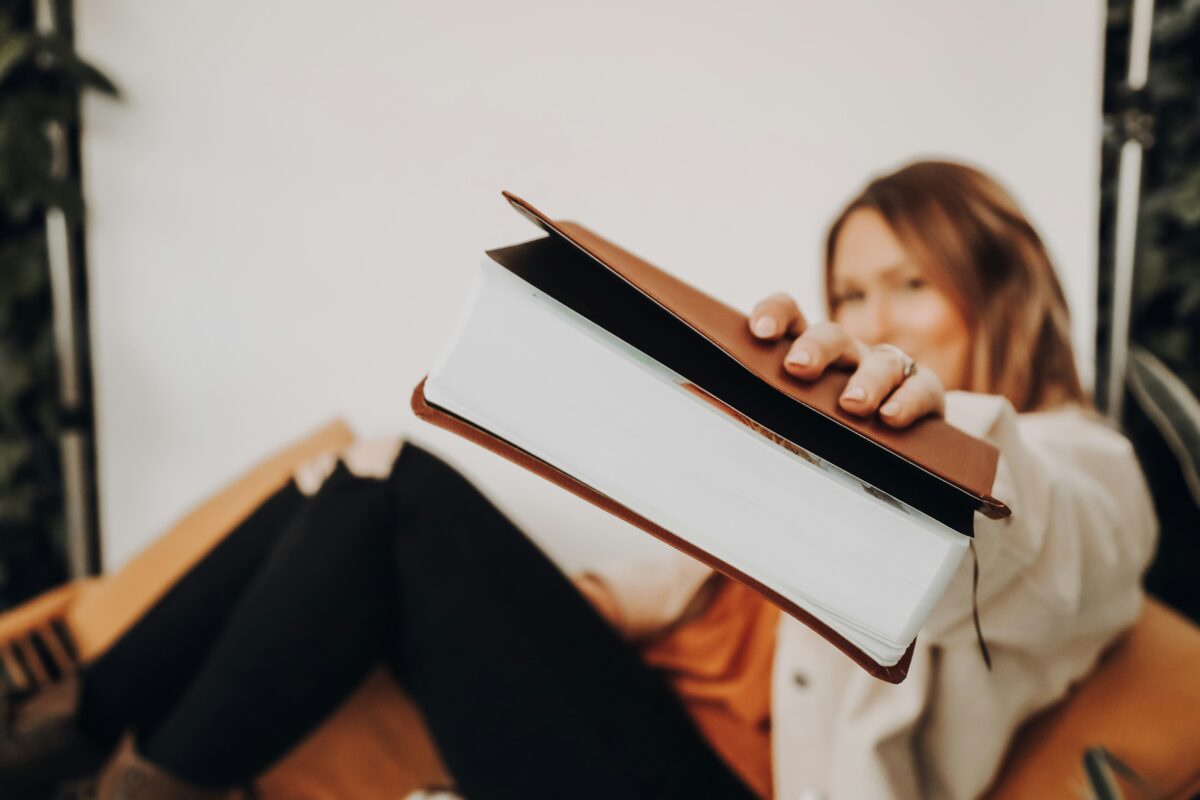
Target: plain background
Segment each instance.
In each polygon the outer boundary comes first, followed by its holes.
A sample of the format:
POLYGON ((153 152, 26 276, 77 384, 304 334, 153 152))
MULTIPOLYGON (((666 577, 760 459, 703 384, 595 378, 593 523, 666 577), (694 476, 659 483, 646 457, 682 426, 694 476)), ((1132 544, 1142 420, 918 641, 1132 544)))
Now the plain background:
POLYGON ((87 101, 84 146, 102 521, 107 566, 120 565, 186 510, 271 451, 335 415, 345 417, 362 435, 407 434, 459 466, 566 567, 614 553, 640 553, 663 545, 513 465, 414 419, 408 397, 449 334, 482 250, 539 236, 498 194, 508 188, 554 216, 575 219, 745 311, 770 291, 791 290, 818 317, 820 241, 833 214, 870 176, 915 157, 950 157, 984 167, 1012 190, 1047 239, 1071 301, 1079 362, 1090 381, 1094 320, 1103 14, 1101 1, 980 3, 945 0, 810 2, 384 2, 327 3, 90 0, 76 11, 80 50, 116 80, 124 99, 87 101))

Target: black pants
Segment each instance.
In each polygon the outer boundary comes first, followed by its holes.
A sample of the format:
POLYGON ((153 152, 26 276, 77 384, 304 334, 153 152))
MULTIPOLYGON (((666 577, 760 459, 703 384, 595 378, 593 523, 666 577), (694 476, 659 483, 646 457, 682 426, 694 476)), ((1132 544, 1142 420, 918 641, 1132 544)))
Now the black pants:
POLYGON ((106 745, 131 727, 147 757, 183 778, 215 788, 247 781, 276 761, 325 719, 382 659, 421 709, 444 761, 466 798, 749 798, 753 795, 702 738, 673 691, 597 613, 559 569, 465 478, 439 459, 409 441, 385 481, 355 476, 341 463, 316 494, 307 498, 292 484, 277 492, 203 558, 84 674, 84 727, 106 745))

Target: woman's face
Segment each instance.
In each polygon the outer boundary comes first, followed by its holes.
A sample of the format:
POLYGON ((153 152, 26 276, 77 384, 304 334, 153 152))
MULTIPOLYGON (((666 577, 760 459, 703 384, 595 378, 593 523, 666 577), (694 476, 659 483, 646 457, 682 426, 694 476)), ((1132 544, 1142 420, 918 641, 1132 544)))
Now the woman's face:
POLYGON ((948 390, 965 388, 966 370, 971 338, 967 323, 949 297, 936 286, 922 267, 910 258, 882 215, 872 208, 854 210, 845 220, 838 235, 831 273, 833 308, 833 321, 841 324, 848 334, 868 344, 890 343, 904 350, 922 367, 934 370, 948 390))

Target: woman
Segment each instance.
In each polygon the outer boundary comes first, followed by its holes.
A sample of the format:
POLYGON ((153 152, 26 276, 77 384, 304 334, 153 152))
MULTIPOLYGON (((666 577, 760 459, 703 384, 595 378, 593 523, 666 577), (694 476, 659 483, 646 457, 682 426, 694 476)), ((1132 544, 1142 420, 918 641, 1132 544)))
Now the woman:
POLYGON ((599 565, 572 583, 482 495, 447 465, 414 444, 396 441, 314 465, 266 502, 192 570, 86 673, 79 721, 92 740, 106 748, 131 731, 94 790, 97 798, 215 798, 250 780, 319 724, 381 658, 419 705, 446 764, 466 798, 515 797, 974 797, 989 785, 1017 725, 1090 670, 1102 648, 1137 616, 1141 600, 1140 576, 1155 546, 1156 525, 1145 486, 1128 442, 1099 423, 1088 409, 1070 351, 1065 303, 1040 239, 1009 197, 989 178, 964 166, 927 161, 877 179, 839 215, 828 235, 825 267, 829 322, 810 325, 786 295, 773 295, 755 307, 748 324, 762 339, 795 336, 784 368, 807 381, 838 364, 855 370, 840 401, 845 410, 901 427, 932 413, 998 446, 1001 458, 994 494, 1014 510, 1007 521, 977 519, 978 606, 992 664, 981 659, 972 618, 972 564, 968 558, 920 632, 908 679, 897 687, 873 679, 808 629, 682 553, 599 565))
MULTIPOLYGON (((803 332, 787 352, 785 369, 809 380, 833 363, 846 362, 857 368, 841 400, 843 408, 901 427, 924 413, 943 414, 948 422, 998 446, 1001 457, 993 493, 1013 510, 1012 518, 996 521, 977 515, 975 543, 980 567, 977 601, 992 668, 981 657, 972 619, 972 559, 965 561, 921 630, 907 680, 893 687, 870 678, 804 626, 784 616, 778 623, 770 677, 771 777, 777 798, 976 797, 992 783, 1014 731, 1032 713, 1052 703, 1092 668, 1103 647, 1136 618, 1142 599, 1140 578, 1153 553, 1158 528, 1147 489, 1129 442, 1100 423, 1083 394, 1070 350, 1066 304, 1042 242, 1014 202, 992 179, 963 165, 924 162, 871 182, 831 225, 824 250, 828 322, 808 327, 794 302, 780 294, 759 303, 749 319, 753 332, 765 338, 803 332), (913 377, 900 381, 902 359, 878 344, 897 345, 921 366, 913 377)), ((673 553, 661 563, 597 568, 595 584, 614 588, 607 601, 617 619, 633 620, 641 631, 667 624, 688 592, 706 578, 705 569, 673 553)), ((672 653, 675 667, 696 661, 696 653, 672 653)), ((743 757, 739 763, 759 773, 764 759, 743 757)))

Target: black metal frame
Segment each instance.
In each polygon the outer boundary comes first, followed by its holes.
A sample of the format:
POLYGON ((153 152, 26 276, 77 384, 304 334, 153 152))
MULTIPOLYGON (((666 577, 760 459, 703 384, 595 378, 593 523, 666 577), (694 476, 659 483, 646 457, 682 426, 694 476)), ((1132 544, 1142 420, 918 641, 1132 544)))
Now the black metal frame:
POLYGON ((1150 114, 1145 88, 1151 38, 1149 28, 1153 18, 1154 0, 1130 0, 1130 28, 1126 42, 1114 41, 1110 36, 1106 50, 1104 123, 1106 135, 1101 156, 1101 193, 1096 346, 1096 382, 1095 397, 1098 408, 1118 425, 1122 418, 1128 358, 1132 281, 1137 230, 1137 217, 1141 195, 1141 170, 1144 150, 1153 144, 1154 117, 1150 114), (1114 80, 1116 60, 1123 57, 1122 79, 1114 80))
MULTIPOLYGON (((98 574, 102 567, 98 488, 96 464, 94 387, 91 356, 90 313, 84 223, 67 221, 65 249, 68 274, 68 296, 56 298, 55 309, 66 309, 71 316, 72 339, 67 345, 73 349, 73 357, 65 362, 74 366, 76 391, 72 403, 63 402, 60 407, 61 437, 78 436, 82 445, 81 457, 76 461, 63 463, 64 482, 75 479, 82 490, 77 500, 81 507, 65 508, 66 515, 77 515, 80 523, 75 529, 82 532, 85 541, 68 544, 69 549, 74 545, 82 554, 82 563, 71 564, 73 578, 98 574), (69 477, 68 470, 75 470, 76 474, 69 477)), ((67 126, 61 143, 66 169, 82 188, 81 155, 81 125, 77 123, 67 126)), ((73 43, 75 39, 73 0, 45 0, 49 3, 55 29, 62 37, 73 43)))

